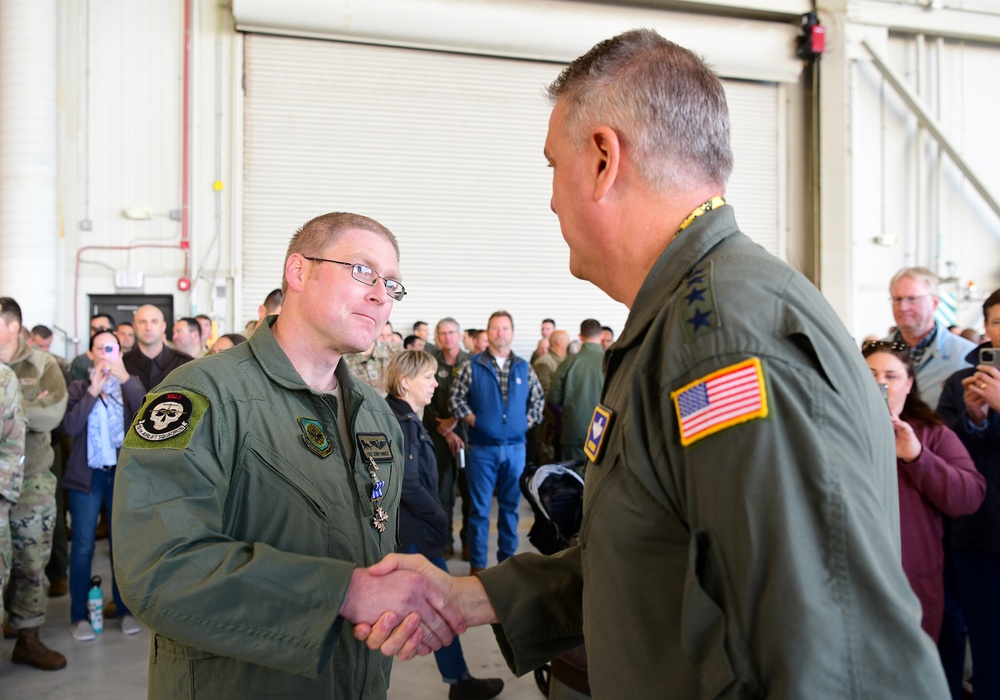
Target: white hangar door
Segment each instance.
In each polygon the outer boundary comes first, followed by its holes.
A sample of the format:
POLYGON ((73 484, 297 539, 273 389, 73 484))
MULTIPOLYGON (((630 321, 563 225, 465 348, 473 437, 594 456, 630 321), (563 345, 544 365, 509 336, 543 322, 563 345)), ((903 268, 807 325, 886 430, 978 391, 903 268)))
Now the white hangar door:
MULTIPOLYGON (((541 318, 552 317, 575 336, 580 321, 591 316, 620 332, 627 309, 568 273, 568 255, 555 215, 549 210, 550 174, 542 154, 550 108, 542 92, 563 66, 555 63, 251 33, 245 35, 242 212, 242 317, 252 318, 267 292, 279 285, 284 254, 290 235, 311 216, 343 209, 371 216, 391 229, 400 240, 403 280, 409 295, 394 307, 391 321, 405 336, 414 319, 432 323, 446 315, 455 316, 464 327, 483 327, 490 312, 507 308, 515 319, 515 351, 530 354, 541 318)), ((785 140, 782 130, 783 89, 777 82, 727 81, 737 165, 727 193, 746 232, 772 252, 783 257, 785 140)))

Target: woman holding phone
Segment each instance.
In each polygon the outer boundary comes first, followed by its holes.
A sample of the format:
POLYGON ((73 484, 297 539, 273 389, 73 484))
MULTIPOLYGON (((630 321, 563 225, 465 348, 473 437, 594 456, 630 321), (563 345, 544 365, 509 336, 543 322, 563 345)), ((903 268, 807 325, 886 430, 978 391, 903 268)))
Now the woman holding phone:
POLYGON ((921 398, 914 380, 914 369, 907 344, 885 341, 870 341, 863 346, 863 355, 876 382, 887 388, 888 406, 895 436, 903 569, 922 606, 922 627, 936 643, 940 632, 944 609, 944 560, 942 515, 959 516, 975 512, 985 497, 986 483, 957 436, 921 398))
MULTIPOLYGON (((88 379, 70 382, 67 409, 60 427, 73 441, 61 486, 66 487, 72 523, 69 587, 71 598, 71 634, 77 641, 88 641, 96 637, 88 618, 87 601, 98 518, 103 502, 109 515, 112 511, 114 480, 118 454, 130 422, 141 406, 145 391, 139 379, 129 375, 122 362, 119 339, 110 331, 101 331, 93 336, 87 355, 94 364, 88 379)), ((121 600, 112 569, 112 591, 123 633, 134 634, 140 631, 139 623, 121 600)))

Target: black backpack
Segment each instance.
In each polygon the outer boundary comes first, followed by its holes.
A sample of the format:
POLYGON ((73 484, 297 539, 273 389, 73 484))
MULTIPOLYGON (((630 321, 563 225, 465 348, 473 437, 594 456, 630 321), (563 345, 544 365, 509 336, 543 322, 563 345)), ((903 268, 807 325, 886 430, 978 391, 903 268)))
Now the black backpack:
POLYGON ((582 517, 584 480, 580 473, 581 464, 575 461, 565 461, 541 466, 527 465, 520 479, 520 486, 535 515, 535 521, 528 534, 528 539, 540 553, 547 555, 554 554, 568 547, 571 539, 579 533, 582 517))

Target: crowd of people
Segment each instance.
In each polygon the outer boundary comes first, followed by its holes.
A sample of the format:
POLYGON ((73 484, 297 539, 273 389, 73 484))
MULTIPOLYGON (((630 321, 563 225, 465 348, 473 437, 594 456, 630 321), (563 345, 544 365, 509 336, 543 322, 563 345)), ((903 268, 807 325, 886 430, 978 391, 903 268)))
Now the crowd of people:
POLYGON ((896 330, 858 348, 815 286, 742 235, 723 194, 732 165, 725 91, 699 57, 646 29, 603 41, 568 66, 548 89, 553 106, 544 153, 553 171, 552 205, 570 251, 570 270, 630 308, 621 337, 593 318, 568 331, 546 318, 532 358, 513 353, 514 317, 500 309, 465 334, 455 318, 416 323, 405 339, 388 321, 394 305, 405 297, 396 236, 373 219, 340 211, 309 220, 290 239, 281 279, 243 335, 222 335, 209 350, 210 319, 182 318, 170 330, 157 306, 140 306, 129 324, 95 315, 86 352, 66 363, 47 352, 53 333, 41 325, 25 331, 19 304, 0 297, 0 574, 15 662, 57 671, 67 660, 39 638, 49 596, 69 591, 73 639, 93 640, 85 599, 102 508, 113 542, 112 608, 125 635, 152 628, 149 697, 386 697, 392 658, 434 653, 450 699, 493 698, 504 690, 501 679, 472 677, 456 636, 475 625, 492 624, 510 670, 522 675, 585 644, 585 659, 550 684, 550 698, 677 697, 962 698, 967 639, 976 698, 1000 698, 996 659, 1000 622, 994 586, 1000 578, 1000 289, 983 302, 985 341, 977 347, 936 320, 938 281, 927 268, 904 268, 888 284, 896 330), (554 556, 518 553, 519 480, 527 462, 573 460, 585 470, 584 518, 576 545, 554 556), (497 504, 497 562, 488 561, 491 506, 497 504), (57 480, 66 494, 73 536, 67 544, 57 480), (468 560, 470 576, 451 576, 448 559, 468 560), (462 519, 457 541, 452 517, 460 498, 462 519))

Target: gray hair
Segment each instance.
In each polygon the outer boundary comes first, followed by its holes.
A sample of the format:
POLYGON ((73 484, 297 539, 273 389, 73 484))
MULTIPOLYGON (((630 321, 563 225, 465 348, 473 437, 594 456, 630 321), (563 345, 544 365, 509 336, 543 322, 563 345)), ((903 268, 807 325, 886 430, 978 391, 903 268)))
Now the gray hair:
POLYGON ((939 279, 937 275, 927 268, 919 267, 909 267, 899 270, 892 278, 889 285, 890 295, 893 288, 902 278, 907 277, 915 280, 924 282, 927 286, 930 293, 935 296, 938 296, 939 279))
POLYGON ((709 183, 724 189, 733 167, 728 108, 722 83, 709 66, 693 52, 665 39, 653 30, 639 29, 626 32, 600 43, 566 67, 546 91, 552 103, 564 100, 568 108, 567 129, 581 141, 586 137, 585 130, 603 123, 616 131, 647 183, 658 189, 681 189, 709 183))

